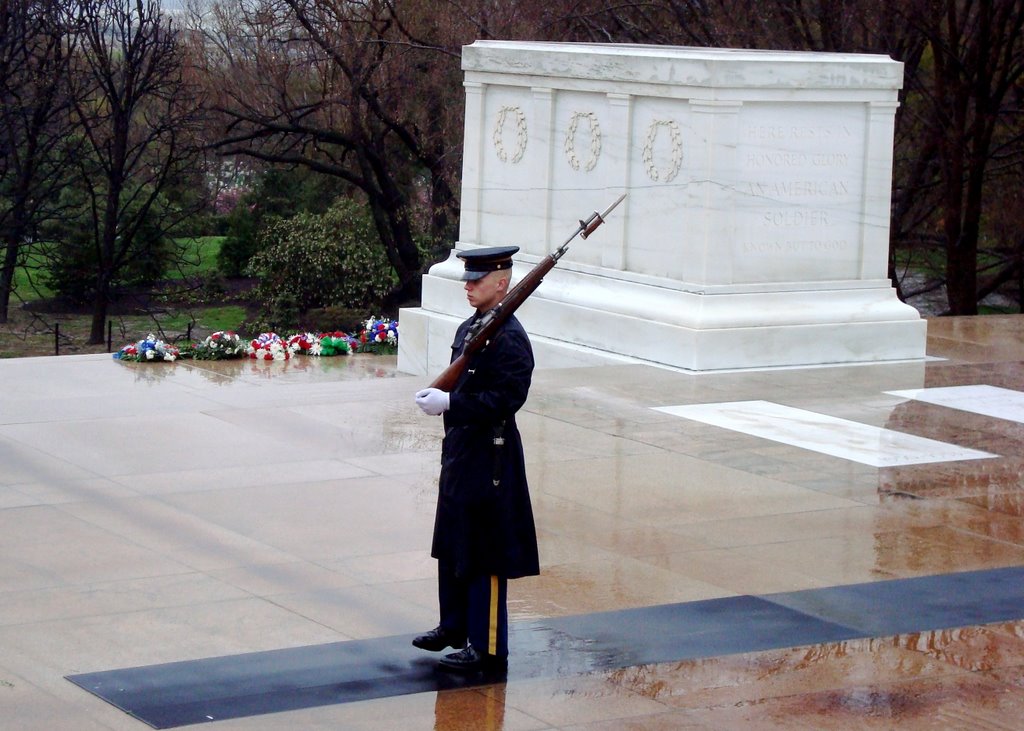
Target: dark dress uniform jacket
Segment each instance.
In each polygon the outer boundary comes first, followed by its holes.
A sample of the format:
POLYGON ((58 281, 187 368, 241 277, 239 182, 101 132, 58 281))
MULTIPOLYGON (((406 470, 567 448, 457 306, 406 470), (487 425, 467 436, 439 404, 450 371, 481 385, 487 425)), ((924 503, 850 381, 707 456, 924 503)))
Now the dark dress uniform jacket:
MULTIPOLYGON (((525 331, 516 318, 510 316, 487 345, 470 358, 468 366, 450 394, 449 408, 444 414, 445 435, 443 439, 439 491, 431 555, 463 577, 491 575, 513 578, 539 574, 537 539, 526 476, 522 439, 515 421, 515 414, 526 401, 534 367, 533 351, 525 331), (504 439, 504 446, 494 446, 496 433, 504 439)), ((476 316, 460 324, 453 343, 453 360, 460 354, 466 333, 476 316)))

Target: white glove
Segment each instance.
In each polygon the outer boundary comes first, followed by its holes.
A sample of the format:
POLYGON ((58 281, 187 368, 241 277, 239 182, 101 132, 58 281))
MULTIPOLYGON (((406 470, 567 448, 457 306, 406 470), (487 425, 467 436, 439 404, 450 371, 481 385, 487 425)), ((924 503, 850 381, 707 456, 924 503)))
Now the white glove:
POLYGON ((436 416, 441 414, 449 409, 450 399, 449 393, 435 388, 428 388, 418 391, 415 395, 416 402, 423 412, 432 416, 436 416))

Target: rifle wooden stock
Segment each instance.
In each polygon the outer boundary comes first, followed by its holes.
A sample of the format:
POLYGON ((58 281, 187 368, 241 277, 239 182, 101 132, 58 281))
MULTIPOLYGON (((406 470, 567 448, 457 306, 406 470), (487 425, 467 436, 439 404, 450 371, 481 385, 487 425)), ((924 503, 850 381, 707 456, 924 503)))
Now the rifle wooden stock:
POLYGON ((570 242, 579 234, 585 239, 604 222, 605 217, 626 197, 624 193, 602 213, 595 212, 585 220, 580 220, 578 228, 571 234, 558 250, 542 259, 520 282, 507 293, 500 303, 483 315, 466 336, 462 352, 429 386, 450 392, 467 366, 469 358, 487 344, 497 331, 541 284, 545 275, 551 270, 566 251, 570 242))

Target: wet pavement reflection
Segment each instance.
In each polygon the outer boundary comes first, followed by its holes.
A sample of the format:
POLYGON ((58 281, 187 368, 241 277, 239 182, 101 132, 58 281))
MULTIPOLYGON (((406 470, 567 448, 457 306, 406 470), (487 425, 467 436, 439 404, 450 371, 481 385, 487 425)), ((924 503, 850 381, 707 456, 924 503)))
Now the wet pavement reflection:
POLYGON ((435 699, 434 714, 434 731, 505 731, 505 684, 497 684, 481 691, 455 692, 438 692, 435 699))
MULTIPOLYGON (((540 730, 1020 728, 1024 712, 1024 611, 992 584, 966 597, 956 575, 1024 568, 1024 422, 891 394, 928 388, 990 386, 1024 393, 1024 317, 931 319, 927 362, 696 375, 632 365, 538 371, 521 422, 541 549, 543 574, 511 584, 509 609, 517 632, 508 682, 459 687, 217 721, 222 729, 540 730), (657 411, 655 407, 760 401, 816 415, 895 432, 994 454, 993 458, 876 467, 657 411), (756 646, 750 620, 719 624, 691 613, 769 595, 810 616, 823 605, 867 637, 810 636, 795 622, 782 647, 756 646), (707 656, 646 656, 670 643, 648 638, 630 611, 689 605, 676 633, 715 635, 721 649, 707 656), (604 642, 596 628, 568 631, 558 621, 619 612, 624 647, 604 642), (936 590, 912 612, 907 603, 921 592, 886 593, 884 582, 927 580, 952 576, 948 595, 936 590), (848 587, 878 584, 879 594, 856 598, 848 587), (927 623, 944 610, 958 615, 940 626, 927 623)), ((436 585, 429 553, 441 437, 439 422, 420 415, 410 396, 430 379, 399 374, 394 356, 130 365, 88 355, 0 362, 0 549, 0 703, 12 728, 138 729, 141 723, 64 680, 66 675, 351 642, 373 646, 436 625, 436 585)), ((429 674, 434 658, 415 655, 404 640, 393 645, 397 658, 429 674)))

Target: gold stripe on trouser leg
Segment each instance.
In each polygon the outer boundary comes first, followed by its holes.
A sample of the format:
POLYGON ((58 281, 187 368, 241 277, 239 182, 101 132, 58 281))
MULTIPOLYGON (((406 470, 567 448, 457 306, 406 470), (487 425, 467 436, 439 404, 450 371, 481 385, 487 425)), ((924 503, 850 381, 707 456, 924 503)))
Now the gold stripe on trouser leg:
POLYGON ((498 608, 499 594, 499 577, 492 574, 490 584, 489 630, 488 643, 488 653, 492 655, 497 655, 498 608))

